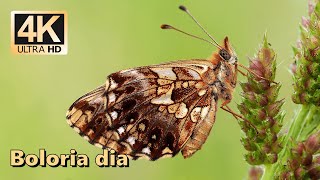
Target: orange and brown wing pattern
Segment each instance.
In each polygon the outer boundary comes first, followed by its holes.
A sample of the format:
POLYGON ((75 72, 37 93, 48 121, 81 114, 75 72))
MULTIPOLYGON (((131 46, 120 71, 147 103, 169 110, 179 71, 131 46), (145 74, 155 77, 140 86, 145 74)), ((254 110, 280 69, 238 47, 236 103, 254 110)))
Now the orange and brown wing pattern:
POLYGON ((91 143, 102 148, 111 148, 115 150, 120 154, 126 154, 134 159, 143 158, 154 160, 164 157, 171 157, 177 154, 182 148, 183 157, 188 157, 198 150, 205 141, 209 133, 214 122, 216 107, 217 93, 209 86, 206 80, 208 71, 212 71, 215 67, 209 61, 203 60, 193 60, 191 61, 181 61, 120 71, 109 75, 105 85, 98 88, 78 99, 70 108, 67 114, 67 118, 68 124, 72 127, 82 136, 91 143))

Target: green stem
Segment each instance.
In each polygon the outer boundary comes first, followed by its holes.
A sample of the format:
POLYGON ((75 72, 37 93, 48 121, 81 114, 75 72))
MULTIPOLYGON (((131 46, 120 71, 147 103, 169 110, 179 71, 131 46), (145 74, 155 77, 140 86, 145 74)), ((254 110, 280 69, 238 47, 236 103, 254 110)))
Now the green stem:
POLYGON ((300 134, 297 138, 298 141, 302 141, 306 140, 309 136, 319 125, 319 121, 317 120, 315 120, 315 115, 317 115, 319 111, 318 112, 318 107, 314 106, 311 106, 309 112, 308 116, 306 118, 305 123, 302 129, 301 130, 300 134))
POLYGON ((313 114, 308 113, 314 108, 310 108, 313 106, 311 105, 302 105, 300 111, 297 116, 293 121, 291 124, 289 131, 284 140, 284 146, 286 150, 288 146, 287 146, 290 140, 298 140, 299 137, 302 131, 305 124, 309 119, 311 117, 313 117, 313 114))
POLYGON ((273 178, 271 177, 275 177, 274 176, 272 168, 272 165, 270 164, 266 164, 265 166, 264 173, 262 179, 263 180, 268 180, 273 178))
POLYGON ((262 178, 264 180, 269 180, 274 179, 274 177, 280 165, 282 165, 286 162, 288 154, 290 149, 289 146, 289 142, 292 140, 298 140, 299 137, 305 124, 310 118, 311 117, 312 119, 313 114, 308 112, 314 112, 314 108, 310 108, 313 106, 311 105, 302 105, 299 112, 295 118, 291 121, 289 131, 285 138, 284 139, 283 143, 284 147, 282 151, 280 152, 278 156, 278 160, 275 164, 271 165, 265 165, 265 170, 264 174, 262 178))

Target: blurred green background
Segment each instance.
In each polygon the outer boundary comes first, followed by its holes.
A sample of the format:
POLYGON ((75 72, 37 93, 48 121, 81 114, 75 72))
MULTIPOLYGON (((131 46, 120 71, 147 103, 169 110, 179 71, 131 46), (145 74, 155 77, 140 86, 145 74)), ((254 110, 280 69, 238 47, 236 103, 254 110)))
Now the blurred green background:
MULTIPOLYGON (((258 48, 264 33, 268 31, 268 38, 278 55, 278 79, 283 85, 280 96, 286 98, 288 102, 283 106, 287 112, 287 120, 293 116, 295 107, 290 100, 292 82, 288 67, 292 60, 291 46, 295 44, 298 34, 298 25, 302 16, 307 14, 307 0, 270 0, 266 1, 248 0, 239 1, 229 0, 220 0, 174 1, 170 0, 154 1, 145 0, 131 1, 127 0, 117 1, 64 1, 11 0, 2 2, 0 8, 0 86, 1 114, 0 179, 122 179, 126 178, 133 179, 245 179, 249 165, 243 159, 244 150, 239 140, 241 135, 239 126, 231 115, 219 110, 215 126, 203 148, 190 159, 184 160, 180 154, 174 158, 151 162, 144 160, 130 162, 130 168, 99 168, 94 163, 95 156, 103 151, 86 142, 68 126, 65 120, 65 113, 73 101, 88 91, 103 83, 108 74, 126 68, 154 64, 177 59, 207 58, 216 48, 172 31, 163 31, 158 27, 163 23, 171 24, 188 32, 204 36, 188 16, 177 9, 178 5, 185 4, 211 34, 220 42, 225 36, 229 37, 238 54, 241 63, 247 65, 247 56, 252 56, 258 48), (10 12, 14 10, 67 10, 69 17, 69 53, 65 56, 22 56, 10 54, 10 12), (57 167, 15 168, 10 166, 10 149, 21 149, 28 153, 38 154, 38 148, 45 148, 47 152, 56 154, 67 153, 73 148, 80 153, 86 153, 90 158, 90 168, 57 167)), ((231 107, 236 110, 236 104, 240 99, 238 86, 231 107)))

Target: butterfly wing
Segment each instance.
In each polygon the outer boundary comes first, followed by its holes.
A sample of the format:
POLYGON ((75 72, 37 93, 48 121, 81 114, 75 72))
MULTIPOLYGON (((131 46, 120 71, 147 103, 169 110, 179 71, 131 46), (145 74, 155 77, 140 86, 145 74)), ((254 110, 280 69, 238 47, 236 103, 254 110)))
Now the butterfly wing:
POLYGON ((202 146, 211 128, 214 121, 216 97, 214 90, 203 80, 202 76, 209 70, 213 69, 213 64, 205 60, 193 60, 191 61, 181 61, 120 71, 109 75, 105 85, 101 86, 78 99, 70 108, 67 114, 67 122, 81 135, 91 143, 102 148, 111 148, 115 150, 120 154, 125 154, 132 157, 133 159, 144 158, 155 160, 162 157, 171 157, 175 155, 183 148, 183 157, 189 157, 202 146))
POLYGON ((208 97, 204 103, 200 106, 194 108, 191 112, 191 119, 198 119, 198 123, 194 129, 192 134, 181 151, 184 158, 187 158, 192 156, 196 151, 200 150, 202 146, 205 142, 210 132, 215 121, 217 108, 217 96, 213 90, 212 88, 210 92, 214 95, 210 98, 208 97))

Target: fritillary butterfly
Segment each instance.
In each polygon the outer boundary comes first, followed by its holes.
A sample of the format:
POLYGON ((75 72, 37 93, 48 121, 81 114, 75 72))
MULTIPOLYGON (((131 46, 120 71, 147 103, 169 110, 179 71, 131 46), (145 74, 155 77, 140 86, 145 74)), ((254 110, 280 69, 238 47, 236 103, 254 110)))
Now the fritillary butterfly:
MULTIPOLYGON (((222 45, 218 45, 214 39, 209 35, 215 45, 219 50, 209 59, 180 60, 172 62, 124 70, 110 74, 103 85, 84 95, 74 102, 67 113, 67 123, 89 142, 99 147, 114 149, 117 153, 126 155, 134 159, 145 158, 153 161, 163 157, 174 157, 180 150, 185 158, 192 156, 205 142, 215 121, 218 99, 223 100, 222 107, 226 105, 231 101, 233 91, 236 85, 237 77, 237 57, 226 36, 222 45)), ((204 39, 194 36, 168 25, 163 25, 162 29, 173 29, 199 39, 204 39)), ((188 13, 206 33, 207 33, 183 5, 179 8, 188 13)))

